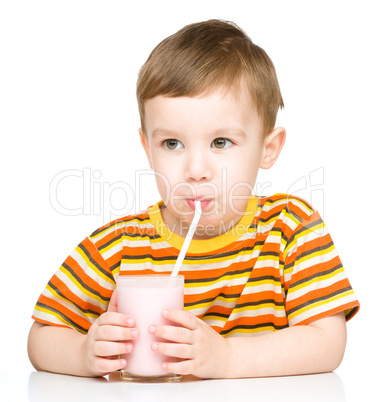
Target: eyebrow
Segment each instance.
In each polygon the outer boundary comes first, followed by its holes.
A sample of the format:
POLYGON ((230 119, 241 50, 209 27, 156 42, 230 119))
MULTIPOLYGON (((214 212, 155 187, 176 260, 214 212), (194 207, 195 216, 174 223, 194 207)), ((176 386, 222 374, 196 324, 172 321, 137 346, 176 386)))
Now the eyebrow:
MULTIPOLYGON (((220 128, 222 129, 217 129, 213 131, 211 131, 211 136, 213 136, 217 138, 219 137, 234 136, 244 137, 248 134, 246 132, 240 129, 236 128, 220 128)), ((179 136, 180 135, 177 131, 169 130, 170 129, 155 128, 151 135, 154 137, 170 137, 170 138, 179 136)))
POLYGON ((155 128, 153 132, 152 131, 152 136, 155 137, 161 136, 162 137, 175 137, 180 134, 172 130, 165 129, 159 128, 155 128))
POLYGON ((240 129, 236 128, 221 128, 223 129, 218 129, 212 132, 216 137, 219 137, 234 136, 244 137, 248 134, 246 132, 240 129))

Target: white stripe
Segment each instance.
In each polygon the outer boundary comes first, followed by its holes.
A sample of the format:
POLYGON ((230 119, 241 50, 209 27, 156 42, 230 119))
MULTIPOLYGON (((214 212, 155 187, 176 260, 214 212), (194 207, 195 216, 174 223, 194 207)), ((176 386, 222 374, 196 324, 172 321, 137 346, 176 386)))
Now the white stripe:
POLYGON ((272 257, 270 256, 261 256, 256 262, 254 267, 255 275, 255 276, 259 276, 255 274, 258 270, 259 269, 263 269, 265 273, 262 274, 265 276, 267 275, 267 268, 276 270, 280 268, 279 258, 278 260, 268 259, 272 257))
POLYGON ((78 297, 83 300, 87 301, 94 305, 98 306, 104 310, 106 310, 107 309, 107 305, 92 297, 88 294, 89 292, 88 290, 84 290, 88 293, 86 293, 81 290, 75 284, 68 276, 61 271, 57 271, 56 276, 65 284, 68 289, 78 297))
POLYGON ((54 295, 53 293, 48 290, 50 289, 45 288, 43 295, 51 299, 56 301, 67 309, 88 321, 88 322, 92 323, 95 321, 96 317, 85 316, 73 303, 54 295))
POLYGON ((277 282, 273 283, 259 283, 256 285, 252 285, 251 283, 243 289, 242 294, 241 292, 242 295, 253 294, 264 292, 274 292, 275 294, 282 295, 282 291, 281 284, 277 282))
POLYGON ((51 323, 52 324, 62 325, 71 327, 69 324, 63 321, 58 319, 54 314, 45 312, 43 307, 43 311, 41 311, 35 308, 33 312, 34 317, 38 318, 41 320, 43 320, 51 323))
POLYGON ((266 334, 268 334, 274 332, 274 330, 270 330, 264 329, 266 330, 261 330, 261 328, 257 328, 253 330, 258 332, 235 332, 228 335, 227 338, 234 337, 249 337, 260 336, 266 334))
POLYGON ((314 307, 294 317, 289 320, 291 326, 299 323, 307 319, 317 315, 328 311, 333 309, 355 301, 355 296, 356 295, 352 294, 335 300, 330 302, 326 302, 326 301, 322 304, 316 307, 314 307))
POLYGON ((204 294, 209 291, 214 290, 216 289, 221 290, 225 287, 238 286, 243 285, 243 287, 246 283, 248 278, 246 277, 241 277, 243 278, 235 277, 237 278, 229 279, 224 279, 216 282, 216 283, 203 286, 195 286, 193 283, 191 288, 190 285, 186 285, 185 288, 185 294, 189 295, 193 295, 204 294))
MULTIPOLYGON (((296 199, 291 197, 292 196, 288 196, 286 203, 287 206, 290 203, 294 204, 296 206, 303 211, 306 215, 311 216, 312 214, 311 210, 310 210, 300 201, 296 199)), ((290 207, 289 210, 291 210, 290 207)))
POLYGON ((221 321, 207 317, 208 318, 203 318, 203 321, 209 325, 209 326, 213 326, 219 328, 223 328, 223 327, 225 324, 225 319, 224 319, 221 321))
POLYGON ((334 258, 338 256, 336 250, 333 250, 327 254, 319 256, 315 256, 307 260, 302 261, 300 264, 294 266, 292 272, 289 272, 284 275, 284 281, 287 283, 291 281, 292 279, 293 274, 297 272, 302 271, 311 267, 319 264, 323 264, 330 261, 334 258))
POLYGON ((290 289, 288 293, 287 300, 295 300, 315 290, 325 289, 345 279, 346 277, 344 271, 340 271, 342 272, 337 273, 333 276, 329 278, 325 279, 314 278, 312 283, 310 280, 304 287, 293 291, 290 289))
POLYGON ((107 280, 106 280, 104 274, 102 278, 94 269, 98 270, 98 268, 93 269, 94 265, 91 262, 87 263, 86 261, 76 249, 71 255, 71 259, 72 257, 78 265, 82 268, 86 275, 94 281, 99 285, 107 289, 111 289, 113 288, 113 284, 107 280))
POLYGON ((249 310, 251 309, 244 310, 234 313, 230 315, 229 320, 235 320, 242 317, 259 317, 261 316, 270 314, 277 317, 285 317, 286 315, 285 311, 283 307, 279 307, 279 309, 278 310, 272 307, 263 307, 265 308, 260 308, 249 310))
MULTIPOLYGON (((130 248, 130 249, 134 248, 138 250, 142 248, 149 247, 153 250, 159 250, 166 249, 170 247, 168 243, 164 242, 156 242, 152 243, 149 239, 137 240, 128 240, 123 237, 117 244, 105 250, 100 250, 102 257, 106 260, 118 253, 122 254, 124 248, 130 248)), ((135 253, 140 256, 141 252, 139 251, 135 253)), ((178 255, 175 252, 174 255, 178 255)))
POLYGON ((153 226, 150 221, 143 223, 137 222, 133 216, 133 220, 131 220, 127 222, 119 222, 114 225, 108 229, 103 229, 103 232, 98 235, 91 238, 89 239, 94 243, 100 241, 100 240, 118 230, 118 234, 121 233, 123 228, 129 227, 133 227, 142 229, 149 228, 147 229, 153 228, 153 226))

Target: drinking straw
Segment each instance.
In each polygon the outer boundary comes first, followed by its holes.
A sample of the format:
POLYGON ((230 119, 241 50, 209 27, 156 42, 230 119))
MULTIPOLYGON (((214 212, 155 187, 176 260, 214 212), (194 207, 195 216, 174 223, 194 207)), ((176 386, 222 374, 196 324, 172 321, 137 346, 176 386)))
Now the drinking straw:
POLYGON ((191 224, 188 231, 180 252, 177 259, 171 275, 171 277, 174 277, 178 275, 180 268, 182 264, 188 248, 193 236, 200 218, 202 213, 201 204, 200 200, 199 202, 197 199, 194 203, 195 207, 195 213, 191 224))

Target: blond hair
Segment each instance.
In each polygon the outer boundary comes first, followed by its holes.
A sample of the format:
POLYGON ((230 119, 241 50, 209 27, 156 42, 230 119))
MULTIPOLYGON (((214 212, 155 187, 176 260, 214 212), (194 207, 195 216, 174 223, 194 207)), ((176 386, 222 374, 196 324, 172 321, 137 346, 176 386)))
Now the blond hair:
POLYGON ((277 77, 273 63, 264 50, 252 42, 245 32, 232 22, 217 20, 210 20, 203 22, 187 25, 179 31, 160 42, 151 53, 147 60, 140 70, 137 85, 137 97, 142 129, 146 134, 145 123, 145 101, 160 95, 171 97, 187 96, 191 97, 209 93, 222 86, 228 89, 232 87, 240 88, 241 78, 245 81, 262 122, 264 134, 271 132, 274 128, 278 110, 284 106, 277 77))

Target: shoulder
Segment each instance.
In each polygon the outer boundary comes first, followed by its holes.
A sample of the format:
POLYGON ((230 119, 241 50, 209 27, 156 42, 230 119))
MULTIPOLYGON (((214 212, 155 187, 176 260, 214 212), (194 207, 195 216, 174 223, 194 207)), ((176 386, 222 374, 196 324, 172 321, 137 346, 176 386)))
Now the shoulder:
POLYGON ((317 211, 305 200, 299 197, 282 193, 279 193, 268 197, 264 196, 257 197, 258 201, 258 208, 261 215, 265 215, 269 217, 277 216, 281 214, 290 215, 297 218, 301 220, 307 219, 317 211))
POLYGON ((112 221, 97 229, 89 236, 90 240, 94 243, 99 242, 106 238, 121 237, 127 234, 140 235, 149 231, 153 229, 149 216, 148 212, 151 207, 136 214, 128 215, 112 221))
POLYGON ((267 232, 273 229, 280 232, 285 232, 287 236, 291 236, 291 232, 304 226, 313 225, 321 219, 317 211, 304 199, 288 194, 280 193, 268 197, 264 196, 257 197, 257 214, 256 212, 257 228, 263 232, 267 232))

